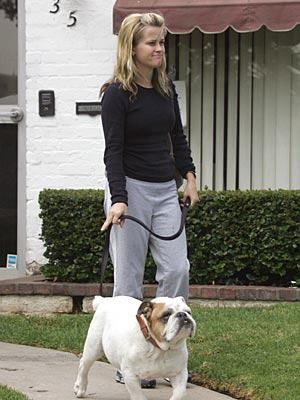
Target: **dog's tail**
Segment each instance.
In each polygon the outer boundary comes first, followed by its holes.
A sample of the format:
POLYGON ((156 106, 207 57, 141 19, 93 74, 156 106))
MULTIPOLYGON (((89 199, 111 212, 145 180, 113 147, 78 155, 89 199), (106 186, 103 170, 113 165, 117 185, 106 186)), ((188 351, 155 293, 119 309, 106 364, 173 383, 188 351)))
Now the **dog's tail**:
POLYGON ((93 306, 93 310, 96 311, 98 307, 103 301, 104 298, 101 296, 95 296, 92 304, 93 306))

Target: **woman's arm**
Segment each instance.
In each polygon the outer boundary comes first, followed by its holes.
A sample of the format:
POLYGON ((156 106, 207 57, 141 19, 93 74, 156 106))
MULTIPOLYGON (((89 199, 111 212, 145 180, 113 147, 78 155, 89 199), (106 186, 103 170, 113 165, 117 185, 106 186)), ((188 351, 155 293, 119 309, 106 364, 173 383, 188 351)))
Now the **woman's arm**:
POLYGON ((125 129, 126 102, 122 91, 115 83, 107 88, 102 100, 102 111, 101 113, 103 129, 105 138, 105 144, 104 161, 106 168, 107 177, 110 189, 112 205, 105 221, 100 230, 105 231, 111 223, 116 224, 120 224, 120 216, 127 213, 127 200, 126 181, 123 166, 123 153, 125 129))
POLYGON ((185 174, 186 183, 183 195, 183 201, 185 202, 187 198, 190 198, 191 203, 191 207, 193 207, 199 200, 199 198, 196 183, 196 177, 194 173, 189 171, 185 174))
POLYGON ((171 137, 173 148, 173 153, 175 161, 175 165, 181 174, 186 180, 186 185, 184 191, 183 200, 185 201, 189 197, 191 201, 192 208, 199 200, 196 183, 195 165, 194 164, 191 155, 191 151, 184 134, 180 113, 178 101, 178 97, 176 92, 174 84, 172 84, 173 89, 174 93, 174 109, 176 121, 173 129, 171 133, 171 137))
POLYGON ((123 159, 124 141, 125 129, 126 107, 126 96, 121 88, 118 87, 117 84, 111 84, 107 89, 102 100, 102 108, 101 115, 103 128, 105 139, 105 144, 104 161, 111 194, 112 204, 119 202, 127 203, 126 181, 123 166, 123 159))

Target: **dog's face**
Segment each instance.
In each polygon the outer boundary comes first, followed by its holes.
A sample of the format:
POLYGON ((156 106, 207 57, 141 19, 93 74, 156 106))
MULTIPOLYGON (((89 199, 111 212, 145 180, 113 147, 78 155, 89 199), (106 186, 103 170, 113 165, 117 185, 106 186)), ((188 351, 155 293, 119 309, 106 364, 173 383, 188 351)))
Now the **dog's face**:
POLYGON ((194 336, 196 328, 196 324, 191 314, 191 310, 186 303, 183 297, 169 298, 165 297, 161 297, 152 300, 143 302, 139 308, 138 314, 143 315, 147 322, 149 328, 151 332, 159 342, 166 342, 173 345, 184 339, 194 336))

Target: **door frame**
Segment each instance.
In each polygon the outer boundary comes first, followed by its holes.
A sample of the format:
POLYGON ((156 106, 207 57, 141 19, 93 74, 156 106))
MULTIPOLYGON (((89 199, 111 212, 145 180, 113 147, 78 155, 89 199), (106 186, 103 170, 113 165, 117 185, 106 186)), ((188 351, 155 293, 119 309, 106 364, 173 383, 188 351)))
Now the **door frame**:
POLYGON ((0 269, 0 279, 12 279, 12 278, 25 276, 26 262, 26 208, 26 111, 25 107, 26 103, 26 64, 25 66, 26 54, 25 5, 25 0, 18 0, 18 105, 21 110, 23 110, 24 116, 22 120, 18 124, 18 156, 17 161, 18 163, 17 174, 17 253, 18 257, 16 270, 3 268, 0 269))

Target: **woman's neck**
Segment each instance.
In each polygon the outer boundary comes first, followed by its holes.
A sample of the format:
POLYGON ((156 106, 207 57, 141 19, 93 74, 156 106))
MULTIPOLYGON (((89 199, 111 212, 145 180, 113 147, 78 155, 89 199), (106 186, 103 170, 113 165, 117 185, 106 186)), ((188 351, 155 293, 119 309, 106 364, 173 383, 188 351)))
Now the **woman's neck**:
POLYGON ((149 71, 144 71, 140 72, 139 77, 138 75, 135 79, 136 83, 140 85, 148 88, 152 88, 153 86, 152 82, 153 70, 149 71))
POLYGON ((136 80, 135 78, 135 82, 139 85, 146 88, 153 88, 153 86, 152 82, 144 79, 137 78, 136 80))

